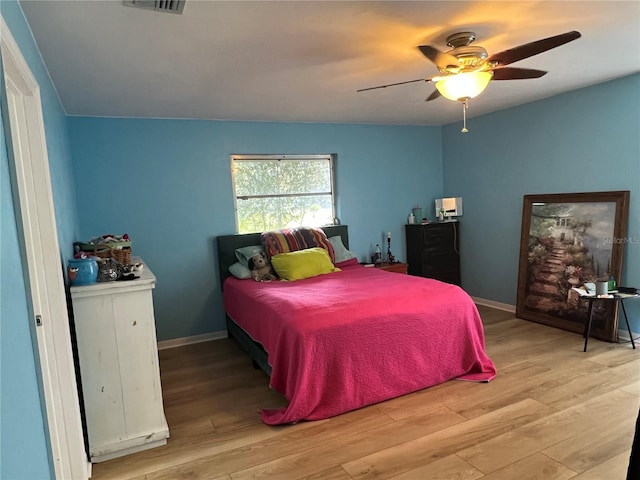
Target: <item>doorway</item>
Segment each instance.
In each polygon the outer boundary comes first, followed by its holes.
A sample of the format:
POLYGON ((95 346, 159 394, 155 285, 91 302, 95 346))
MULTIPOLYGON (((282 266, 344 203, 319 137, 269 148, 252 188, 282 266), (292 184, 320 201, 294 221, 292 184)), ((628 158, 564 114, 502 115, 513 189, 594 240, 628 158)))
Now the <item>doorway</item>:
POLYGON ((9 126, 6 137, 12 186, 30 314, 32 322, 31 326, 37 346, 36 357, 46 418, 53 472, 57 479, 88 479, 91 473, 85 450, 70 335, 69 321, 60 261, 60 255, 39 86, 11 33, 4 19, 0 16, 0 44, 6 99, 6 111, 2 114, 9 126))

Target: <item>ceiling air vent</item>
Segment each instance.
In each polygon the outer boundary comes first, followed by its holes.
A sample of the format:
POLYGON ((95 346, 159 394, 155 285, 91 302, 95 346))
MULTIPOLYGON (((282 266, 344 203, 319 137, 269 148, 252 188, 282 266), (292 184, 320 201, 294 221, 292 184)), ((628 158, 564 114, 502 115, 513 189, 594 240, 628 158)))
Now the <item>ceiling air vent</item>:
POLYGON ((127 6, 140 8, 162 12, 171 13, 182 14, 186 0, 123 0, 123 4, 127 6))

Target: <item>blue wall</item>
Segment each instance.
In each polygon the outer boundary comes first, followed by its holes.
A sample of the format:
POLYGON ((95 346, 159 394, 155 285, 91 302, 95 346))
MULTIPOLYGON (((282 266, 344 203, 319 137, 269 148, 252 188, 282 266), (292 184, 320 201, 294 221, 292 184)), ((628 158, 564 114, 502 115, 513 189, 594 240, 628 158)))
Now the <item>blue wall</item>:
MULTIPOLYGON (((472 119, 468 123, 469 133, 461 135, 459 123, 443 127, 443 187, 445 196, 462 196, 464 200, 464 215, 462 219, 461 245, 463 285, 471 295, 512 305, 516 303, 518 263, 523 194, 631 190, 627 242, 621 284, 640 287, 640 74, 631 76, 472 119)), ((640 302, 628 302, 628 312, 633 319, 632 331, 640 332, 640 302)))
POLYGON ((413 204, 431 205, 442 192, 441 131, 440 127, 412 127, 321 124, 291 124, 171 120, 132 120, 77 117, 69 120, 82 236, 83 240, 105 233, 130 234, 134 253, 145 260, 158 279, 154 298, 158 338, 162 340, 191 336, 225 329, 224 317, 214 247, 216 235, 236 233, 230 165, 230 154, 267 153, 298 154, 337 153, 336 174, 339 219, 350 227, 350 248, 364 260, 388 230, 392 233, 392 250, 400 259, 405 258, 403 226, 413 204))
MULTIPOLYGON (((1 338, 1 428, 0 478, 15 479, 44 479, 52 477, 52 469, 48 453, 48 439, 39 391, 39 381, 30 329, 29 303, 22 273, 22 260, 15 213, 12 202, 11 185, 9 181, 8 153, 4 131, 0 135, 0 155, 2 211, 0 219, 2 248, 1 278, 2 312, 0 316, 1 338)), ((62 248, 60 261, 61 269, 72 252, 69 245, 78 234, 78 221, 65 114, 45 68, 19 4, 11 0, 1 0, 0 11, 40 87, 59 242, 62 248)), ((0 97, 5 107, 7 102, 4 93, 0 97)), ((3 129, 8 118, 2 117, 3 129)))

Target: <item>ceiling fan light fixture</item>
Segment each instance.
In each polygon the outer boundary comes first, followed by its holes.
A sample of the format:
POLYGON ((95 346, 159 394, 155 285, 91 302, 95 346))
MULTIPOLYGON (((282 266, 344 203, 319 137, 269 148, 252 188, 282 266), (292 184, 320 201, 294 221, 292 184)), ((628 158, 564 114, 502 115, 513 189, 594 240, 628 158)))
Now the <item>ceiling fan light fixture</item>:
POLYGON ((476 72, 468 72, 439 78, 435 85, 438 91, 446 98, 455 101, 462 101, 466 99, 474 98, 484 91, 488 85, 493 75, 492 71, 480 71, 476 72))

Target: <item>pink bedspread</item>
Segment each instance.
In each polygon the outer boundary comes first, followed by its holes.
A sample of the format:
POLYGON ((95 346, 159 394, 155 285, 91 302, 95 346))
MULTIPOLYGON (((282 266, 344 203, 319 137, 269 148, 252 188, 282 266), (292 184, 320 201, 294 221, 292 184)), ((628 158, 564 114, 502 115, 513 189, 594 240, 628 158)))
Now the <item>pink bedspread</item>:
POLYGON ((387 272, 355 265, 334 273, 299 281, 262 283, 249 280, 227 279, 224 288, 224 305, 229 316, 266 349, 272 370, 270 385, 289 400, 286 408, 262 409, 263 422, 271 425, 326 418, 441 383, 454 378, 475 381, 489 381, 496 376, 495 366, 485 352, 483 327, 476 306, 468 295, 459 287, 430 279, 387 272))

